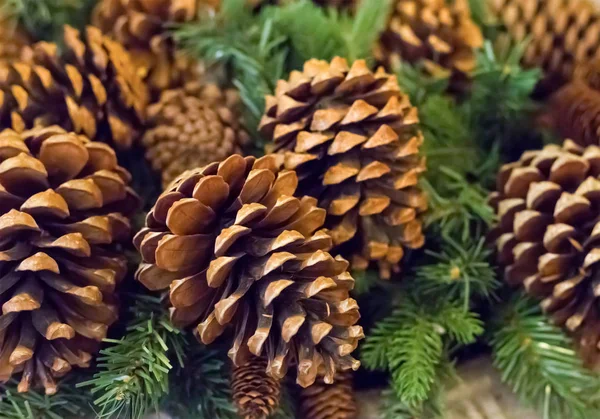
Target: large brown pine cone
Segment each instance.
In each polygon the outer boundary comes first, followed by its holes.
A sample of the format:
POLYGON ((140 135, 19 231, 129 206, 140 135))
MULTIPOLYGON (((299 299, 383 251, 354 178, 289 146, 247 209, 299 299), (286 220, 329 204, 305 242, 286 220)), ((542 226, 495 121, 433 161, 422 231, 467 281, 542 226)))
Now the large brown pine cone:
POLYGON ((92 23, 124 45, 130 52, 141 75, 153 89, 158 92, 168 88, 177 87, 187 78, 192 77, 195 73, 196 64, 187 57, 177 53, 173 41, 168 32, 169 26, 174 24, 187 22, 193 20, 203 6, 216 7, 219 2, 214 0, 101 0, 94 10, 92 17, 92 23))
POLYGON ((271 155, 258 159, 233 155, 224 161, 182 174, 160 197, 147 218, 147 226, 133 240, 144 262, 136 274, 137 279, 151 290, 169 289, 172 319, 179 326, 195 325, 198 338, 205 344, 211 344, 231 324, 234 328, 233 343, 229 354, 235 365, 242 365, 250 354, 268 357, 267 374, 279 380, 285 375, 289 364, 297 363, 299 383, 304 386, 312 384, 319 366, 323 365, 327 372, 326 379, 332 381, 336 369, 357 369, 360 363, 349 355, 363 336, 362 328, 355 324, 360 317, 356 301, 348 296, 355 283, 347 271, 348 262, 339 257, 334 258, 327 252, 332 244, 330 236, 319 230, 325 218, 325 211, 317 207, 315 198, 294 198, 297 181, 296 172, 280 169, 279 156, 271 155))
POLYGON ((358 407, 354 396, 352 372, 348 371, 339 374, 335 382, 331 384, 327 384, 320 378, 311 386, 301 390, 300 395, 300 401, 301 417, 304 419, 355 419, 358 415, 358 407))
POLYGON ((149 98, 146 86, 136 74, 128 54, 120 44, 103 36, 97 28, 88 27, 83 38, 75 28, 65 26, 63 54, 59 54, 57 45, 45 42, 34 44, 27 62, 13 63, 7 68, 0 71, 0 121, 2 125, 19 131, 36 126, 60 125, 67 130, 83 134, 92 139, 113 143, 120 148, 129 148, 141 130, 149 98))
POLYGON ((353 269, 364 269, 370 260, 378 261, 383 277, 389 277, 391 270, 397 270, 405 248, 417 248, 423 245, 422 225, 419 216, 427 207, 427 198, 417 185, 419 174, 425 170, 425 161, 417 154, 424 138, 418 127, 417 109, 412 107, 407 96, 400 91, 396 77, 386 73, 381 69, 374 73, 369 70, 364 61, 358 60, 350 68, 342 58, 334 58, 331 63, 311 59, 305 64, 303 72, 292 72, 289 81, 279 80, 275 95, 267 97, 265 114, 260 125, 261 132, 273 140, 273 149, 285 156, 285 167, 297 171, 300 182, 299 191, 301 195, 315 196, 328 212, 326 225, 329 229, 335 245, 346 245, 340 252, 353 258, 353 269))
POLYGON ((22 371, 19 391, 27 391, 33 382, 43 386, 48 394, 56 392, 55 377, 62 377, 74 367, 87 367, 94 351, 106 335, 107 329, 117 318, 115 288, 126 272, 126 260, 118 250, 118 243, 129 241, 130 225, 127 217, 136 209, 137 197, 127 185, 130 179, 129 173, 117 164, 115 152, 106 144, 93 142, 82 136, 67 132, 57 126, 18 133, 6 129, 0 133, 0 299, 2 310, 0 318, 0 381, 4 382, 22 371))
POLYGON ((165 187, 177 176, 186 170, 205 165, 216 160, 222 160, 233 154, 241 153, 241 146, 248 144, 249 135, 241 128, 238 96, 233 90, 223 91, 215 85, 203 85, 199 83, 188 83, 182 88, 163 92, 158 102, 148 108, 148 128, 141 141, 146 149, 146 157, 156 171, 160 172, 165 187))
POLYGON ((495 232, 499 263, 506 265, 505 278, 508 283, 514 285, 523 285, 529 293, 540 298, 543 309, 550 314, 557 323, 580 337, 580 342, 586 351, 595 350, 600 337, 597 297, 600 295, 597 280, 600 257, 600 224, 598 216, 600 208, 600 148, 596 146, 581 148, 568 139, 562 146, 548 145, 543 150, 526 152, 519 161, 505 165, 500 170, 497 183, 498 192, 492 196, 492 203, 495 207, 500 221, 495 232))
POLYGON ((483 36, 480 29, 472 20, 468 0, 396 0, 394 9, 386 30, 382 35, 380 42, 376 50, 376 55, 379 60, 390 67, 394 67, 402 61, 413 63, 423 63, 432 73, 445 72, 454 72, 460 74, 469 73, 475 67, 475 60, 474 49, 481 47, 483 43, 483 36))
POLYGON ((267 375, 265 371, 268 365, 268 360, 264 357, 252 357, 249 361, 238 367, 233 367, 231 383, 232 396, 240 417, 244 419, 265 419, 271 416, 276 410, 279 405, 281 390, 281 382, 267 375))
POLYGON ((499 37, 499 42, 506 42, 506 37, 514 42, 527 41, 527 48, 523 58, 523 64, 529 67, 542 67, 547 77, 543 85, 543 91, 552 91, 563 82, 571 80, 576 67, 600 56, 600 14, 595 4, 588 0, 491 0, 490 8, 500 22, 506 27, 507 33, 499 37))

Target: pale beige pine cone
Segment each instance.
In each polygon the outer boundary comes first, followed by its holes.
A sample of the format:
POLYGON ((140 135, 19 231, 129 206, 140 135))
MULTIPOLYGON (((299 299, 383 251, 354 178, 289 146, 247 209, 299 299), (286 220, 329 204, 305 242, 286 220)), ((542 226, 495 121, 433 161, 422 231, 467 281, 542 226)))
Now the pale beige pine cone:
POLYGON ((243 147, 248 145, 249 137, 241 125, 239 109, 239 97, 233 89, 223 90, 213 84, 188 83, 182 88, 162 92, 158 102, 148 108, 148 127, 142 139, 146 152, 146 158, 151 162, 153 169, 161 173, 164 188, 176 177, 186 170, 202 166, 216 160, 222 160, 233 154, 240 153, 243 147))
POLYGON ((0 303, 2 307, 0 318, 0 383, 12 378, 19 379, 18 392, 27 392, 31 386, 43 387, 47 395, 57 392, 56 378, 64 376, 77 367, 87 367, 106 336, 108 327, 118 319, 116 288, 126 273, 127 265, 119 246, 130 241, 130 223, 128 217, 136 210, 138 198, 128 185, 130 174, 117 164, 116 154, 108 145, 91 141, 83 136, 67 132, 59 127, 49 127, 17 133, 11 130, 0 131, 0 273, 0 303))
POLYGON ((231 386, 233 400, 237 409, 239 417, 245 419, 266 419, 272 415, 279 406, 281 394, 281 382, 267 375, 265 371, 268 363, 264 357, 252 357, 248 362, 238 367, 234 367, 232 371, 231 386))

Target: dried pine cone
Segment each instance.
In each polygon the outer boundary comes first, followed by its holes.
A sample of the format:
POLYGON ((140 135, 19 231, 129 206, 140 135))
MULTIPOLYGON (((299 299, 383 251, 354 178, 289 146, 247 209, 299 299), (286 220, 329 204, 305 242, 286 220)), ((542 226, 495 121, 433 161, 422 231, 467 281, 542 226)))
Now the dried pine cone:
POLYGON ((0 72, 0 121, 2 125, 19 131, 36 126, 59 125, 68 130, 84 134, 89 138, 113 143, 120 148, 129 148, 141 130, 148 101, 147 88, 136 74, 127 53, 120 44, 103 36, 97 28, 87 27, 84 39, 76 29, 66 25, 64 35, 64 52, 59 55, 57 45, 45 42, 38 43, 32 48, 29 62, 13 63, 0 72))
POLYGON ((327 384, 320 378, 311 386, 301 390, 300 397, 300 401, 301 417, 305 419, 355 419, 358 415, 358 408, 354 396, 352 372, 348 371, 339 374, 335 382, 331 384, 327 384))
POLYGON ((231 386, 234 402, 237 408, 240 418, 247 419, 265 419, 271 416, 276 410, 279 404, 281 389, 281 382, 267 375, 265 371, 268 365, 266 358, 262 357, 252 357, 249 361, 238 367, 234 367, 232 373, 231 386))
POLYGON ((217 7, 220 2, 212 0, 101 0, 93 11, 92 23, 104 32, 112 36, 129 50, 141 75, 154 90, 159 92, 165 89, 179 86, 183 80, 194 75, 196 64, 188 58, 176 52, 174 43, 168 33, 168 27, 173 24, 192 21, 197 15, 202 6, 217 7))
POLYGON ((514 285, 523 285, 529 293, 540 298, 543 309, 550 314, 557 324, 563 326, 580 337, 580 343, 585 352, 595 351, 600 338, 599 321, 597 305, 598 290, 596 276, 600 254, 598 243, 600 236, 600 224, 597 219, 600 206, 600 148, 596 146, 581 148, 568 139, 562 146, 550 145, 539 151, 525 152, 519 161, 505 165, 500 170, 497 183, 498 192, 491 197, 500 221, 495 233, 499 262, 506 266, 505 278, 508 283, 514 285))
POLYGON ((4 18, 0 17, 0 65, 19 60, 21 56, 23 48, 30 44, 30 40, 26 33, 19 28, 15 28, 13 23, 9 22, 4 18))
POLYGON ((133 240, 144 262, 135 276, 150 290, 169 289, 172 321, 178 326, 197 325, 196 332, 203 344, 211 344, 231 324, 234 328, 233 342, 229 355, 236 366, 243 365, 251 354, 268 358, 267 374, 277 379, 284 377, 289 364, 297 363, 298 383, 304 387, 313 383, 319 366, 324 365, 327 381, 332 381, 336 369, 357 369, 360 363, 349 355, 363 336, 361 327, 355 324, 360 317, 356 301, 348 296, 355 282, 347 271, 348 263, 340 257, 333 258, 327 251, 331 246, 331 238, 322 231, 314 232, 323 225, 325 211, 317 207, 315 198, 294 198, 297 181, 296 172, 279 169, 278 156, 271 155, 258 159, 234 155, 219 164, 215 163, 183 174, 161 195, 147 218, 147 226, 133 240))
POLYGON ((18 133, 7 129, 0 133, 0 296, 2 311, 0 318, 0 381, 4 382, 22 372, 19 392, 28 391, 32 382, 43 386, 47 394, 53 394, 58 389, 53 378, 64 376, 74 367, 87 367, 110 325, 117 319, 115 288, 126 272, 126 260, 118 250, 118 243, 129 241, 130 225, 126 217, 136 209, 137 197, 127 185, 130 174, 117 165, 116 153, 105 144, 90 141, 82 136, 67 132, 57 126, 18 133))
POLYGON ((577 65, 586 63, 595 58, 600 58, 600 40, 599 33, 600 15, 595 4, 587 0, 491 0, 490 9, 505 27, 508 33, 500 37, 499 42, 521 42, 527 40, 527 48, 523 58, 523 64, 529 67, 542 67, 548 79, 543 83, 543 90, 555 90, 560 83, 570 80, 577 65))
POLYGON ((399 90, 396 77, 380 69, 374 74, 361 59, 349 68, 345 60, 335 57, 332 62, 310 60, 305 64, 303 72, 292 72, 289 81, 279 80, 275 97, 269 96, 266 100, 266 110, 260 125, 261 132, 273 140, 273 149, 285 156, 285 168, 298 171, 300 194, 317 197, 320 206, 328 210, 327 224, 335 245, 345 245, 341 252, 353 257, 353 269, 364 269, 370 260, 378 261, 382 276, 389 277, 391 270, 397 270, 405 248, 417 248, 423 245, 422 225, 418 215, 426 209, 427 198, 417 186, 419 174, 425 170, 425 161, 417 154, 424 137, 418 128, 417 109, 411 106, 408 97, 399 90))
POLYGON ((207 164, 216 160, 222 160, 233 154, 241 152, 241 146, 247 144, 249 138, 246 132, 241 128, 238 110, 239 101, 236 93, 232 90, 223 91, 215 85, 203 85, 199 83, 188 83, 185 87, 163 92, 159 101, 148 109, 149 127, 142 139, 147 151, 146 156, 156 171, 161 172, 164 187, 183 171, 207 164))
POLYGON ((445 72, 454 72, 460 74, 469 73, 475 66, 474 49, 481 47, 483 43, 483 36, 480 29, 472 20, 468 0, 456 0, 449 2, 445 0, 397 0, 386 31, 382 35, 379 45, 376 49, 376 55, 378 59, 389 67, 395 67, 400 61, 423 62, 432 73, 445 72))

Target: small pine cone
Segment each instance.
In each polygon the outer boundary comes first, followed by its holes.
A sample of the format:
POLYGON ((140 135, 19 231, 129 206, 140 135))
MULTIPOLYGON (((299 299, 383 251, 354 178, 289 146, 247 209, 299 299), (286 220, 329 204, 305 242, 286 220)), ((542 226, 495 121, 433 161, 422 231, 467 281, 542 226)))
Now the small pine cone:
POLYGON ((427 69, 433 74, 446 73, 466 74, 473 70, 475 63, 474 49, 481 47, 483 43, 483 36, 480 29, 472 20, 468 0, 456 0, 449 2, 445 0, 397 0, 387 28, 383 33, 375 54, 379 61, 391 68, 395 67, 403 60, 411 63, 420 62, 425 64, 427 69))
POLYGON ((527 42, 527 48, 523 57, 523 65, 530 67, 541 67, 547 76, 542 88, 543 91, 554 91, 557 86, 572 79, 575 67, 600 57, 600 14, 595 4, 588 0, 491 0, 490 5, 491 11, 506 28, 507 32, 499 37, 499 42, 527 42))
POLYGON ((364 269, 370 260, 378 261, 382 277, 389 278, 392 270, 396 272, 405 248, 420 248, 424 242, 420 215, 427 207, 427 198, 418 187, 418 177, 425 169, 425 161, 417 154, 424 138, 418 127, 417 109, 411 106, 408 97, 400 91, 396 78, 380 69, 375 73, 370 71, 363 60, 356 61, 350 69, 344 59, 334 58, 331 63, 311 59, 305 64, 303 72, 292 72, 289 81, 279 80, 275 96, 266 97, 266 110, 259 128, 264 135, 273 140, 273 150, 285 155, 285 168, 298 171, 300 194, 317 197, 320 206, 327 209, 328 213, 326 224, 336 246, 345 245, 339 252, 352 258, 353 269, 364 269))
POLYGON ((93 354, 106 336, 107 329, 117 318, 118 312, 114 289, 126 273, 126 261, 119 249, 119 244, 130 240, 130 225, 128 217, 137 207, 137 196, 127 185, 131 175, 118 165, 115 152, 105 144, 90 141, 83 136, 69 133, 57 126, 18 133, 7 129, 0 133, 0 266, 0 302, 2 309, 0 320, 0 383, 22 372, 18 390, 25 393, 32 384, 43 386, 47 394, 55 394, 57 387, 54 379, 65 375, 74 367, 88 367, 93 354))
POLYGON ((169 27, 174 24, 188 22, 195 18, 202 7, 218 7, 219 1, 211 0, 192 0, 188 1, 168 0, 101 0, 94 9, 91 22, 105 33, 111 35, 131 53, 140 74, 154 91, 158 92, 181 85, 182 81, 194 74, 196 65, 194 61, 176 52, 175 45, 168 32, 169 27))
POLYGON ((327 251, 332 245, 331 238, 322 231, 314 232, 323 225, 325 211, 317 207, 315 198, 294 198, 298 180, 295 171, 280 170, 279 156, 271 155, 258 159, 234 155, 219 164, 215 163, 183 174, 160 196, 147 218, 147 227, 137 234, 134 241, 142 256, 143 262, 135 277, 151 290, 169 289, 172 322, 179 326, 195 325, 198 338, 205 344, 210 344, 223 333, 228 325, 233 326, 233 342, 229 355, 236 366, 243 365, 251 354, 268 358, 267 372, 272 378, 283 379, 291 362, 297 364, 299 385, 305 386, 313 384, 318 367, 325 368, 327 380, 332 380, 336 370, 357 369, 360 363, 350 355, 363 335, 362 328, 354 323, 360 318, 357 302, 348 296, 355 283, 347 271, 348 262, 340 257, 333 258, 327 251))
POLYGON ((305 419, 355 419, 358 415, 358 407, 354 396, 353 383, 353 374, 349 371, 338 374, 334 383, 330 384, 326 383, 320 378, 311 386, 301 390, 300 397, 300 401, 301 417, 305 419))
POLYGON ((163 92, 159 101, 148 109, 148 128, 141 141, 146 149, 146 156, 155 170, 161 173, 164 187, 168 185, 173 179, 184 171, 205 165, 216 160, 222 160, 233 154, 241 152, 241 146, 248 144, 249 136, 241 127, 238 109, 239 101, 234 91, 222 91, 215 85, 202 85, 198 83, 188 83, 185 87, 163 92))
POLYGON ((505 165, 500 170, 497 182, 498 192, 492 195, 491 201, 498 215, 499 223, 493 234, 496 241, 499 262, 506 267, 505 280, 512 285, 523 285, 528 293, 540 298, 542 308, 549 313, 557 324, 578 336, 582 347, 593 348, 596 353, 599 336, 598 330, 597 271, 600 259, 600 223, 597 216, 600 209, 600 148, 596 146, 581 147, 567 139, 562 146, 548 145, 543 150, 526 152, 519 161, 505 165))
POLYGON ((233 399, 241 419, 265 419, 271 416, 276 410, 279 405, 281 392, 281 382, 267 375, 265 371, 268 365, 267 359, 263 357, 252 357, 248 362, 238 367, 234 367, 232 372, 231 387, 233 395, 233 399))
POLYGON ((103 36, 97 28, 88 27, 83 38, 76 29, 65 25, 64 38, 64 51, 60 55, 56 44, 41 42, 34 45, 26 62, 12 63, 0 72, 0 121, 3 126, 19 131, 36 126, 60 125, 67 130, 83 134, 92 139, 113 143, 119 148, 128 149, 141 131, 149 98, 146 87, 135 72, 127 53, 120 44, 103 36))

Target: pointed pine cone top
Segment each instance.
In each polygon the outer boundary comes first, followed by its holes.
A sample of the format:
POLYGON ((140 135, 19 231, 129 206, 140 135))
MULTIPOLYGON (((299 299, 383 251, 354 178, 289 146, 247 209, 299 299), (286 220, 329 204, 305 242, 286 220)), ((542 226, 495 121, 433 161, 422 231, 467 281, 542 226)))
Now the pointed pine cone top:
POLYGON ((493 235, 496 239, 498 261, 506 266, 505 279, 509 284, 524 286, 528 293, 540 298, 543 309, 551 314, 556 322, 581 336, 582 346, 590 346, 595 349, 600 337, 598 310, 597 306, 600 289, 598 279, 600 252, 600 148, 596 146, 582 148, 567 139, 562 146, 550 145, 539 151, 525 152, 519 161, 505 165, 500 170, 497 182, 498 192, 492 195, 491 201, 496 210, 499 220, 493 235))
POLYGON ((317 197, 320 206, 327 209, 327 225, 335 245, 346 245, 342 253, 353 257, 353 269, 364 269, 370 260, 378 260, 383 277, 390 277, 390 270, 396 270, 406 248, 420 248, 424 241, 421 222, 418 216, 428 207, 426 197, 417 185, 419 176, 425 169, 425 161, 417 154, 424 138, 418 127, 417 109, 411 106, 408 97, 400 91, 396 78, 380 69, 375 73, 369 70, 363 60, 357 60, 350 68, 344 59, 335 58, 330 62, 311 60, 305 63, 303 72, 292 72, 289 81, 279 80, 275 96, 266 97, 266 110, 260 125, 261 132, 272 139, 274 150, 285 155, 285 168, 298 171, 300 194, 317 197))
POLYGON ((349 355, 363 336, 362 328, 355 324, 360 317, 356 301, 348 296, 355 283, 347 271, 348 262, 339 257, 333 258, 327 251, 332 246, 331 237, 319 230, 325 220, 325 211, 317 207, 315 198, 294 198, 298 180, 295 172, 279 168, 279 156, 271 155, 258 159, 233 155, 224 161, 182 174, 159 198, 147 218, 147 226, 133 240, 144 262, 135 276, 151 290, 169 289, 172 321, 178 326, 197 325, 196 334, 205 345, 213 342, 231 324, 234 329, 233 343, 229 354, 236 366, 242 365, 250 354, 268 358, 267 374, 279 379, 285 375, 289 364, 297 363, 299 385, 307 386, 314 382, 318 368, 323 365, 328 380, 332 381, 336 369, 357 369, 360 363, 349 355))
POLYGON ((117 243, 129 241, 130 225, 127 216, 137 207, 137 195, 127 186, 130 174, 117 165, 115 152, 105 144, 93 142, 57 127, 51 127, 18 133, 7 129, 0 133, 0 303, 2 310, 0 317, 0 382, 5 382, 14 375, 23 372, 18 391, 27 391, 33 381, 44 386, 47 393, 54 393, 57 389, 53 378, 65 375, 75 366, 86 368, 99 343, 106 335, 107 329, 117 318, 115 287, 126 273, 126 261, 117 250, 117 243))
POLYGON ((18 132, 38 126, 60 125, 67 130, 86 135, 90 139, 108 142, 122 149, 129 148, 141 132, 149 99, 147 88, 138 75, 128 53, 121 44, 102 35, 99 29, 88 26, 83 37, 79 31, 69 26, 64 27, 64 47, 61 54, 56 43, 38 42, 24 55, 24 62, 14 62, 0 70, 0 121, 4 127, 10 127, 18 132))

